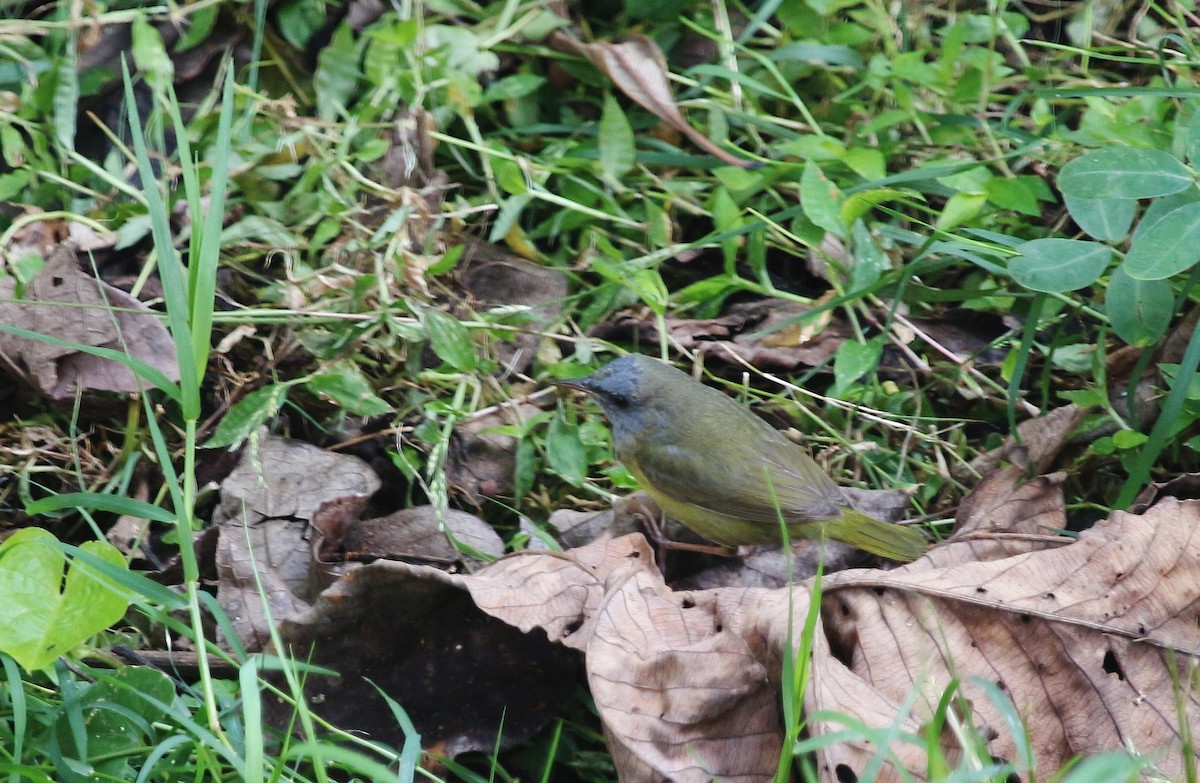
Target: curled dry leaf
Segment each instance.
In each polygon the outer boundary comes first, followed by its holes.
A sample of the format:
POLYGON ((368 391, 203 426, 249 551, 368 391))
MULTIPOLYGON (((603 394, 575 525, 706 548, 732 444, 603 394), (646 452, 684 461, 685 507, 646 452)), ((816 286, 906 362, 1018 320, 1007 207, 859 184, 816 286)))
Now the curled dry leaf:
MULTIPOLYGON (((914 688, 919 694, 910 719, 927 720, 946 686, 957 677, 974 710, 977 726, 1004 727, 1005 717, 978 682, 986 679, 1004 692, 1026 724, 1036 765, 1043 771, 1055 770, 1076 754, 1126 748, 1159 754, 1157 765, 1171 779, 1196 760, 1182 757, 1180 723, 1199 729, 1200 701, 1190 689, 1181 690, 1182 712, 1176 707, 1176 687, 1188 678, 1200 640, 1195 618, 1200 599, 1200 504, 1167 499, 1141 517, 1120 512, 1082 534, 1074 544, 983 562, 961 562, 941 568, 922 568, 923 562, 885 573, 861 571, 836 573, 825 584, 826 637, 839 652, 828 664, 839 676, 866 679, 882 702, 899 705, 914 688)), ((832 773, 840 764, 858 770, 874 751, 842 744, 828 750, 822 763, 832 773)), ((818 679, 811 707, 845 712, 853 707, 836 688, 822 688, 818 679)), ((1020 763, 1017 745, 1009 733, 1001 732, 987 748, 992 755, 1020 763)))
POLYGON ((757 167, 757 162, 736 157, 723 149, 690 125, 679 111, 668 81, 668 67, 662 51, 653 40, 643 35, 635 34, 618 44, 604 42, 584 43, 576 41, 562 31, 556 31, 552 36, 553 43, 557 46, 585 57, 631 99, 673 128, 684 134, 698 146, 724 163, 745 168, 757 167))
POLYGON ((259 650, 270 641, 271 619, 278 622, 296 615, 308 608, 311 551, 306 536, 309 523, 322 504, 339 497, 357 505, 359 513, 381 482, 366 463, 354 456, 330 452, 311 445, 263 433, 249 441, 238 464, 222 484, 219 505, 212 518, 220 533, 216 557, 219 580, 219 601, 247 650, 259 650), (260 580, 271 613, 268 618, 259 590, 260 580))
MULTIPOLYGON (((463 578, 432 567, 379 560, 348 573, 320 595, 311 610, 281 624, 280 636, 298 658, 338 671, 336 678, 313 674, 306 676, 306 694, 319 714, 346 730, 360 731, 377 740, 399 747, 405 739, 390 707, 375 685, 401 704, 410 715, 426 747, 451 757, 470 750, 493 750, 499 737, 504 748, 527 740, 558 712, 577 687, 578 654, 549 643, 543 634, 526 634, 478 610, 463 589, 463 578)), ((269 719, 278 726, 289 725, 293 708, 271 698, 266 701, 269 719)))
POLYGON ((1088 411, 1074 404, 1068 404, 1052 410, 1041 416, 1021 422, 1017 428, 1017 437, 1008 436, 1002 445, 975 458, 969 465, 976 475, 991 475, 1004 460, 1029 464, 1034 472, 1041 473, 1048 471, 1071 435, 1084 419, 1088 411))
MULTIPOLYGON (((900 767, 920 778, 928 768, 920 732, 951 682, 958 682, 973 714, 959 716, 984 730, 988 754, 1023 766, 1023 759, 1001 709, 980 683, 992 683, 1009 699, 1028 728, 1033 764, 1046 775, 1076 755, 1126 748, 1157 755, 1157 767, 1167 776, 1179 775, 1185 763, 1179 727, 1184 720, 1200 731, 1200 700, 1186 687, 1176 693, 1200 644, 1195 615, 1200 604, 1200 503, 1165 499, 1143 516, 1117 513, 1070 544, 1043 541, 1039 530, 1062 526, 1060 477, 1047 477, 1017 488, 1013 469, 992 480, 964 509, 965 530, 918 561, 891 571, 850 570, 824 577, 821 625, 814 641, 811 687, 804 702, 808 715, 823 715, 810 726, 814 736, 841 730, 832 712, 877 729, 901 728, 877 780, 901 780, 900 767)), ((738 588, 673 593, 664 585, 640 536, 634 535, 561 553, 533 553, 502 560, 463 580, 479 607, 523 630, 542 628, 550 639, 586 652, 588 677, 623 781, 736 779, 769 781, 780 750, 776 708, 791 611, 793 628, 800 628, 812 594, 810 582, 779 590, 738 588)), ((865 740, 834 743, 817 753, 822 781, 856 779, 881 749, 865 740)))
MULTIPOLYGON (((62 245, 51 254, 21 297, 16 296, 16 280, 10 276, 0 279, 0 323, 24 328, 65 342, 125 352, 163 374, 171 382, 179 379, 174 343, 156 314, 137 299, 79 270, 74 249, 69 245, 62 245)), ((75 388, 136 394, 149 384, 137 378, 127 365, 62 346, 0 332, 0 354, 10 362, 23 364, 39 388, 55 400, 73 397, 75 388)))
POLYGON ((314 545, 315 559, 310 571, 312 581, 325 588, 336 578, 356 567, 356 561, 368 562, 384 559, 449 566, 462 561, 470 567, 477 567, 504 554, 504 543, 492 527, 475 515, 453 509, 445 509, 440 513, 431 505, 406 508, 381 517, 358 519, 362 509, 340 500, 323 506, 313 520, 313 525, 321 534, 314 545), (336 509, 331 513, 329 505, 336 509))
MULTIPOLYGON (((848 323, 831 315, 832 310, 801 324, 797 319, 813 308, 800 303, 770 298, 734 304, 725 314, 713 319, 665 319, 671 344, 690 350, 702 351, 707 357, 740 367, 742 361, 763 370, 790 370, 818 366, 832 359, 842 344, 853 334, 848 323)), ((647 310, 636 314, 628 312, 588 329, 588 336, 614 341, 639 343, 648 347, 659 344, 658 322, 647 310)))

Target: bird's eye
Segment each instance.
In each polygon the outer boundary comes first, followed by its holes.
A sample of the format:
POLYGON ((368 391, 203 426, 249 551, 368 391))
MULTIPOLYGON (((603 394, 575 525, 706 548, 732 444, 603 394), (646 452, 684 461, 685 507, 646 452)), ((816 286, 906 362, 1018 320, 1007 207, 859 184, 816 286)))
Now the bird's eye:
POLYGON ((630 406, 630 400, 626 395, 611 395, 611 400, 616 407, 624 409, 630 406))

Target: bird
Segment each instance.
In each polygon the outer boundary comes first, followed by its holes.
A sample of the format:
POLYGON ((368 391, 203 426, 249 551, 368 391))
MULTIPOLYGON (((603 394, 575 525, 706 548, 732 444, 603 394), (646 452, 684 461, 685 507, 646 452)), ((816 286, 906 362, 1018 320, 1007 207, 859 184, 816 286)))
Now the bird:
POLYGON ((843 492, 802 447, 721 391, 696 381, 670 364, 633 352, 616 359, 584 378, 556 381, 556 385, 583 391, 598 401, 610 424, 615 454, 664 513, 705 538, 729 548, 755 544, 777 544, 783 540, 780 518, 786 523, 789 538, 840 541, 889 560, 910 562, 926 552, 928 540, 916 529, 884 522, 851 508, 843 492))

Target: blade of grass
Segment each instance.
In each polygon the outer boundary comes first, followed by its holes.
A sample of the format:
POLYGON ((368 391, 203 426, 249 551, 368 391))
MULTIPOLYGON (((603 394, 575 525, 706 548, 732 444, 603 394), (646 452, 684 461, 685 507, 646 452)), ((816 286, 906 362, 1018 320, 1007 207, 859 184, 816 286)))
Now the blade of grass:
POLYGON ((150 160, 128 64, 123 58, 122 69, 125 97, 139 173, 141 177, 151 222, 151 230, 167 311, 169 327, 175 342, 180 372, 181 407, 185 418, 198 419, 200 415, 200 402, 199 395, 200 377, 196 367, 189 318, 188 290, 181 261, 174 247, 169 224, 169 210, 159 189, 155 172, 150 160))
POLYGON ((1195 374, 1200 366, 1200 324, 1193 331, 1176 375, 1176 380, 1164 403, 1147 441, 1137 456, 1126 480, 1114 504, 1114 508, 1126 509, 1149 479, 1152 468, 1168 442, 1171 433, 1183 411, 1190 385, 1189 381, 1195 374))

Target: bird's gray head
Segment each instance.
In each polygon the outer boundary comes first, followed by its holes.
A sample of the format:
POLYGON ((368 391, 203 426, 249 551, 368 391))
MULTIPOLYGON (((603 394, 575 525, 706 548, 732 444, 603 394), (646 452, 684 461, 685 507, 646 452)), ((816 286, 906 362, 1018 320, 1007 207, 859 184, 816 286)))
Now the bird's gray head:
POLYGON ((662 380, 665 376, 677 374, 688 380, 686 375, 664 363, 640 354, 629 354, 611 362, 587 377, 557 384, 589 392, 602 407, 610 422, 618 449, 629 439, 644 431, 645 427, 654 425, 659 413, 665 389, 662 380))

